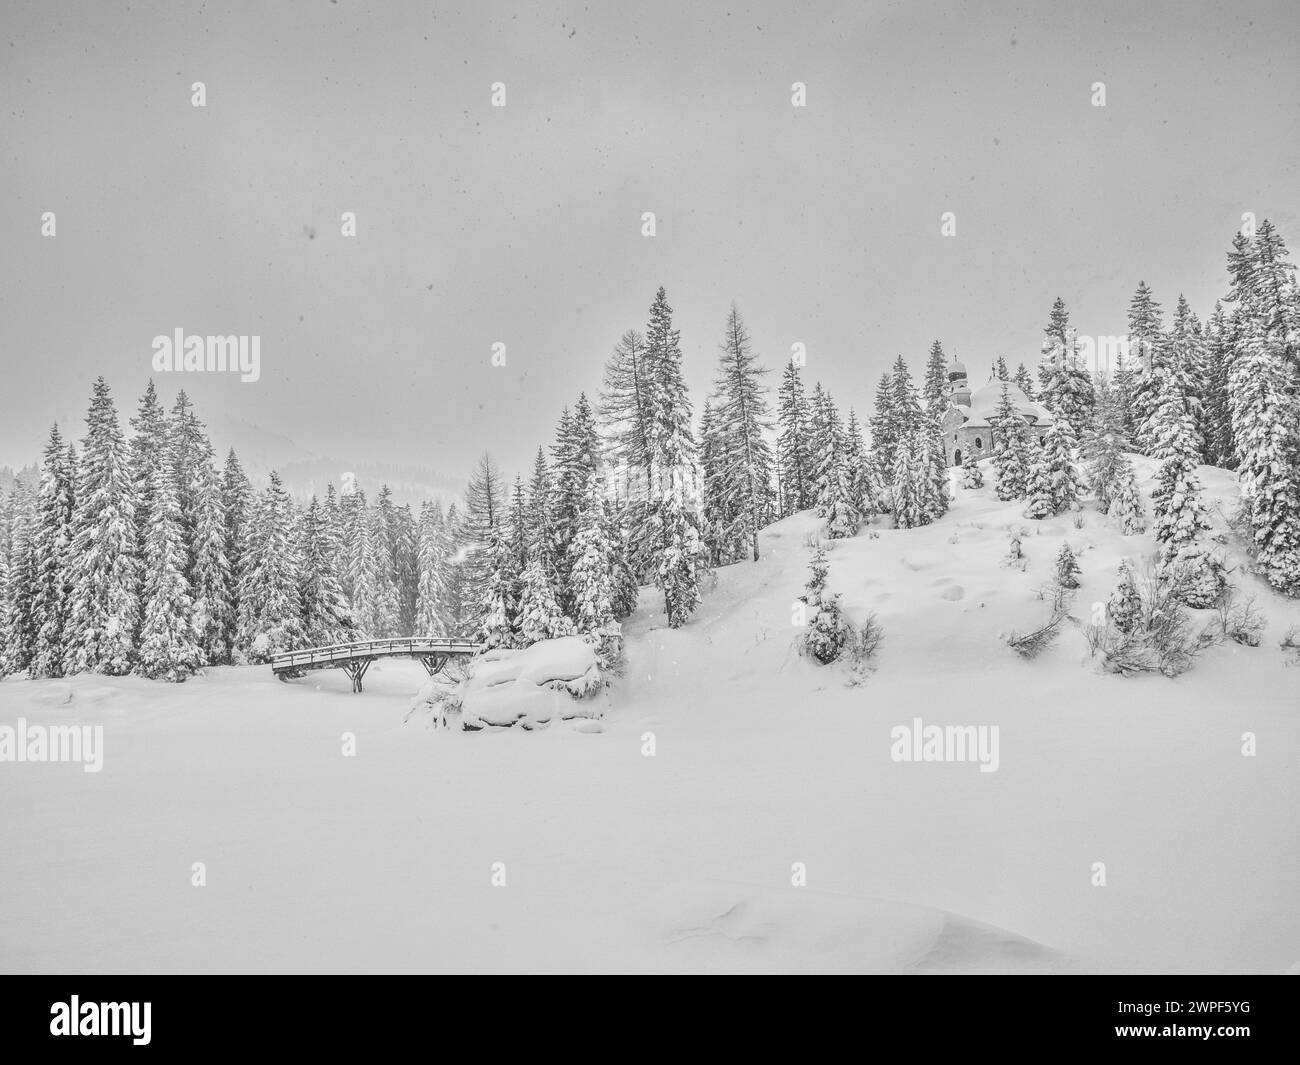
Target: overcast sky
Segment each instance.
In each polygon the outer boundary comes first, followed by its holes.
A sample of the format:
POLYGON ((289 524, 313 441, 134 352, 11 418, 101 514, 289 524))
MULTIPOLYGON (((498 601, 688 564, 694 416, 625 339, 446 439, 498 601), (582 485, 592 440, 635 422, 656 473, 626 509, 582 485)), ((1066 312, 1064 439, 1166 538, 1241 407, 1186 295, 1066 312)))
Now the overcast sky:
POLYGON ((731 299, 736 300, 762 357, 778 371, 795 340, 808 345, 808 380, 823 379, 842 404, 867 411, 879 372, 901 352, 917 370, 938 336, 983 380, 992 357, 1034 361, 1053 297, 1064 296, 1080 333, 1122 334, 1131 290, 1144 277, 1168 308, 1182 290, 1204 316, 1224 289, 1224 254, 1245 210, 1273 218, 1293 247, 1300 246, 1300 3, 1199 3, 586 3, 103 3, 0 3, 0 463, 34 461, 51 420, 70 422, 78 439, 93 377, 105 374, 126 417, 149 378, 152 337, 173 332, 261 335, 262 373, 256 384, 196 374, 159 377, 165 398, 183 385, 223 446, 241 423, 281 434, 306 455, 416 463, 463 474, 484 447, 512 474, 551 433, 562 404, 598 388, 604 359, 623 330, 643 327, 657 285, 675 308, 698 411, 731 299), (341 212, 357 212, 358 236, 340 235, 341 212), (792 82, 807 83, 807 108, 791 107, 792 82), (658 235, 641 236, 641 212, 657 213, 658 235), (57 213, 57 237, 41 237, 43 211, 57 213), (940 236, 942 212, 956 212, 957 236, 940 236), (191 107, 192 82, 206 83, 207 107, 191 107), (507 107, 491 107, 491 84, 505 82, 507 107), (507 344, 507 366, 491 366, 492 342, 507 344), (1105 82, 1107 107, 1091 106, 1096 81, 1105 82))

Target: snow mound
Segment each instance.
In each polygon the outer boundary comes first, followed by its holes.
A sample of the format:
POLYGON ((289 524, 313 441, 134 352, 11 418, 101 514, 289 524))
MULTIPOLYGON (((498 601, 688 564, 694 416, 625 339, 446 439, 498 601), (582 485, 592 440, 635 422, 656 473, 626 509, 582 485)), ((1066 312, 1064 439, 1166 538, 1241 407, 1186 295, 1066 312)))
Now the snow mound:
POLYGON ((710 881, 685 881, 669 885, 630 910, 610 917, 609 942, 632 950, 621 957, 641 957, 641 964, 658 971, 719 973, 810 972, 893 974, 1000 973, 1075 973, 1085 968, 1077 960, 1011 932, 936 909, 804 888, 762 889, 749 885, 710 881))
POLYGON ((602 682, 595 649, 578 637, 564 637, 538 642, 523 650, 495 650, 487 652, 476 660, 474 673, 466 683, 462 698, 462 727, 467 730, 478 730, 488 726, 505 727, 520 724, 526 728, 546 726, 552 719, 593 718, 599 716, 599 710, 591 703, 583 704, 578 701, 598 690, 602 682))

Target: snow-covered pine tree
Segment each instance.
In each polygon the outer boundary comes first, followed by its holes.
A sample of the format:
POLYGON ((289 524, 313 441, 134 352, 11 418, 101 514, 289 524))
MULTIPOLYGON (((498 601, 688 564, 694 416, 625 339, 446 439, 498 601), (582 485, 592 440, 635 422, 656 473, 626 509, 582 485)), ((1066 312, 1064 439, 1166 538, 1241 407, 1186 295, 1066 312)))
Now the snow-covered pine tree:
POLYGON ((700 604, 699 580, 704 567, 703 548, 699 538, 696 499, 698 470, 691 421, 692 411, 683 374, 679 335, 672 322, 672 311, 661 286, 651 308, 646 337, 649 364, 652 372, 651 388, 655 449, 655 481, 652 485, 652 518, 649 530, 656 584, 664 591, 666 613, 670 627, 681 627, 700 604))
POLYGON ((179 457, 168 449, 153 471, 153 482, 150 486, 149 528, 146 532, 143 565, 141 624, 135 671, 148 678, 170 682, 184 682, 201 664, 201 650, 195 638, 193 604, 184 570, 186 559, 184 531, 177 495, 179 472, 175 467, 179 457))
POLYGON ((1297 389, 1297 362, 1300 358, 1300 337, 1293 265, 1286 261, 1289 252, 1267 219, 1258 228, 1254 242, 1237 242, 1230 258, 1237 323, 1236 341, 1229 372, 1229 390, 1243 514, 1251 532, 1258 570, 1275 589, 1289 595, 1300 595, 1300 393, 1297 389))
POLYGON ((927 489, 930 482, 928 459, 922 464, 922 444, 915 434, 910 433, 900 437, 896 451, 891 487, 892 511, 896 526, 902 530, 927 524, 927 489))
POLYGON ((1047 448, 1036 444, 1031 444, 1032 451, 1027 473, 1025 496, 1027 504, 1023 513, 1024 517, 1037 520, 1045 519, 1056 514, 1054 488, 1051 460, 1047 448))
POLYGON ((188 479, 191 486, 190 497, 193 508, 191 549, 193 553, 189 584, 195 640, 200 650, 200 665, 224 664, 232 661, 234 632, 237 622, 231 561, 228 556, 228 525, 223 503, 222 482, 213 464, 213 456, 208 444, 202 458, 186 479, 183 471, 176 470, 176 480, 188 479))
POLYGON ((518 603, 515 629, 519 645, 526 647, 540 641, 574 634, 573 623, 564 613, 554 594, 551 579, 540 559, 535 556, 530 558, 522 579, 522 592, 518 603))
POLYGON ((240 595, 244 574, 243 568, 247 544, 247 524, 253 504, 252 487, 242 468, 233 447, 227 455, 221 482, 221 499, 225 525, 225 553, 230 567, 231 621, 223 642, 233 650, 236 646, 238 638, 238 620, 241 610, 240 595))
POLYGON ((1180 293, 1169 332, 1165 340, 1166 374, 1177 378, 1183 393, 1183 406, 1192 419, 1199 450, 1197 455, 1198 463, 1203 456, 1206 423, 1202 397, 1208 393, 1207 357, 1204 350, 1200 324, 1184 296, 1180 293))
POLYGON ((300 598, 304 639, 309 646, 323 646, 350 641, 356 638, 356 624, 337 572, 339 545, 334 541, 335 531, 326 506, 322 507, 314 495, 301 518, 301 548, 303 559, 300 586, 300 598))
POLYGON ((1207 392, 1204 400, 1205 428, 1205 463, 1234 470, 1237 465, 1233 433, 1230 384, 1230 370, 1233 353, 1234 325, 1229 319, 1219 300, 1208 323, 1206 334, 1207 392))
POLYGON ((481 605, 485 601, 482 594, 491 571, 492 561, 489 556, 493 530, 505 520, 508 505, 499 470, 489 454, 484 452, 468 481, 461 531, 466 546, 465 575, 470 594, 466 604, 470 612, 468 620, 476 628, 482 620, 481 605))
POLYGON ((599 647, 615 620, 613 606, 614 555, 615 545, 609 540, 609 527, 602 498, 594 478, 579 512, 578 531, 570 546, 570 576, 573 592, 573 619, 575 631, 591 643, 599 647))
POLYGON ((1122 414, 1115 387, 1103 376, 1098 381, 1093 421, 1082 443, 1081 452, 1085 465, 1085 480, 1090 490, 1095 494, 1100 511, 1107 512, 1123 470, 1132 467, 1124 452, 1129 445, 1124 429, 1122 414))
POLYGON ((545 449, 539 446, 536 455, 527 490, 525 541, 529 550, 536 550, 545 563, 555 569, 555 554, 557 550, 557 539, 553 524, 554 503, 553 499, 554 487, 552 472, 545 453, 545 449))
POLYGON ((24 672, 31 668, 41 621, 35 610, 35 601, 38 584, 38 560, 33 546, 38 519, 35 499, 28 485, 22 479, 16 479, 9 498, 9 550, 7 568, 6 614, 0 621, 0 675, 24 672))
POLYGON ((786 364, 778 392, 777 435, 777 451, 783 497, 781 508, 783 517, 815 506, 814 477, 815 462, 811 450, 811 413, 797 365, 793 361, 786 364))
POLYGON ((1050 476, 1052 514, 1059 514, 1075 507, 1081 493, 1079 472, 1075 458, 1078 444, 1072 426, 1068 418, 1058 413, 1046 431, 1042 451, 1050 476))
POLYGON ((1113 626, 1120 632, 1126 634, 1133 630, 1141 614, 1142 604, 1130 560, 1126 558, 1121 561, 1119 572, 1119 582, 1109 598, 1107 605, 1107 613, 1113 626))
POLYGON ((647 503, 649 486, 654 479, 655 435, 652 390, 653 376, 646 339, 635 330, 630 330, 621 337, 606 365, 599 407, 599 420, 605 435, 611 459, 620 469, 624 500, 640 504, 647 503))
POLYGON ((894 378, 887 372, 880 377, 874 399, 874 414, 870 421, 872 448, 882 470, 887 472, 893 469, 900 432, 900 427, 894 400, 894 378))
POLYGON ((861 522, 869 522, 879 511, 879 481, 872 458, 868 453, 860 424, 854 409, 850 408, 845 434, 845 458, 851 502, 861 522))
POLYGON ((1003 356, 999 355, 995 360, 994 371, 994 378, 1002 382, 1010 383, 1012 379, 1010 372, 1003 356))
POLYGON ((64 672, 96 672, 117 676, 129 672, 133 664, 134 642, 140 611, 140 569, 129 456, 107 382, 100 376, 94 385, 75 491, 71 561, 69 568, 69 611, 65 628, 64 672))
POLYGON ((450 546, 440 505, 435 501, 426 500, 421 504, 418 528, 418 544, 417 559, 420 573, 415 636, 443 636, 451 634, 454 630, 450 606, 447 568, 450 561, 450 546))
POLYGON ((962 467, 962 487, 966 489, 978 489, 984 486, 983 475, 978 462, 975 458, 973 449, 969 449, 963 454, 962 467))
POLYGON ((156 470, 168 462, 171 428, 166 412, 158 400, 154 383, 150 380, 140 402, 137 413, 129 422, 133 434, 129 446, 129 459, 131 488, 135 501, 136 555, 143 560, 145 541, 152 524, 152 503, 156 470))
POLYGON ((1064 542, 1058 554, 1055 563, 1055 581, 1063 589, 1071 590, 1079 588, 1079 576, 1081 571, 1076 556, 1068 542, 1064 542))
POLYGON ((1036 399, 1036 391, 1032 375, 1022 361, 1014 375, 1013 382, 1031 402, 1036 399))
POLYGON ((306 639, 302 624, 300 590, 302 560, 294 506, 276 471, 272 471, 269 483, 249 517, 241 588, 238 645, 253 663, 266 663, 277 653, 303 647, 306 639))
POLYGON ((516 596, 520 583, 516 560, 509 536, 509 530, 503 520, 490 528, 485 560, 489 570, 482 586, 477 639, 488 648, 509 648, 517 645, 518 604, 516 596))
POLYGON ((37 494, 35 519, 31 538, 35 583, 32 593, 32 624, 36 627, 29 670, 32 677, 57 677, 63 674, 63 633, 68 608, 70 552, 73 532, 72 522, 74 501, 73 468, 56 424, 52 429, 43 457, 40 482, 37 494))
POLYGON ((621 620, 629 616, 635 610, 639 592, 639 587, 629 559, 628 538, 626 530, 627 515, 631 509, 627 503, 606 507, 606 520, 607 537, 612 546, 611 594, 611 606, 616 619, 621 620))
POLYGON ((1161 307, 1144 281, 1140 281, 1128 310, 1129 340, 1129 351, 1133 366, 1132 414, 1135 433, 1135 444, 1145 453, 1150 454, 1155 445, 1152 421, 1160 404, 1161 383, 1167 364, 1161 307))
POLYGON ((1076 337, 1063 300, 1058 297, 1052 307, 1042 346, 1042 360, 1040 364, 1041 400, 1056 418, 1063 415, 1072 425, 1086 425, 1094 404, 1093 384, 1089 371, 1080 365, 1076 337))
POLYGON ((561 419, 552 451, 553 489, 552 494, 552 526, 555 543, 552 557, 554 568, 551 574, 557 598, 564 610, 572 609, 569 585, 569 547, 576 535, 578 514, 589 485, 598 475, 601 446, 594 412, 585 394, 580 395, 570 415, 567 410, 561 419))
POLYGON ((464 531, 464 522, 456 503, 452 502, 448 507, 443 522, 444 538, 447 545, 446 565, 444 570, 447 589, 446 606, 446 618, 451 627, 449 635, 467 637, 473 635, 474 625, 472 618, 474 606, 471 602, 475 592, 469 582, 465 560, 467 552, 464 531))
POLYGON ((718 430, 711 399, 706 399, 701 414, 699 438, 699 458, 702 482, 701 534, 710 565, 727 564, 735 560, 731 556, 734 545, 728 540, 729 520, 724 512, 723 495, 723 468, 725 464, 724 453, 728 445, 718 430))
POLYGON ((931 345, 927 361, 922 395, 924 403, 923 408, 926 414, 937 419, 941 417, 948 403, 948 362, 940 340, 936 339, 931 345))
POLYGON ((850 634, 848 624, 843 615, 839 594, 828 594, 826 590, 827 572, 828 568, 824 551, 819 544, 810 561, 810 574, 803 600, 814 612, 802 637, 801 650, 822 664, 828 664, 838 658, 848 641, 850 634))
POLYGON ((1008 389, 1003 387, 999 403, 990 422, 993 438, 993 465, 997 497, 1004 501, 1023 499, 1027 496, 1028 467, 1031 460, 1029 435, 1026 423, 1016 410, 1008 389))
POLYGON ((1118 467, 1113 482, 1110 501, 1107 510, 1108 515, 1117 521, 1123 535, 1133 535, 1146 531, 1145 512, 1132 465, 1125 455, 1123 465, 1118 467))
POLYGON ((827 520, 827 533, 831 539, 851 537, 857 533, 862 518, 854 506, 850 472, 847 465, 848 445, 838 411, 831 396, 817 383, 813 391, 812 407, 814 412, 812 446, 817 463, 816 474, 816 507, 818 515, 827 520))
POLYGON ((1223 586, 1221 566, 1208 552, 1201 541, 1210 528, 1197 469, 1201 442, 1181 388, 1179 375, 1172 374, 1165 377, 1161 405, 1154 416, 1152 429, 1155 439, 1155 457, 1160 461, 1153 493, 1154 530, 1161 573, 1174 581, 1179 598, 1189 606, 1208 607, 1216 600, 1223 586))
POLYGON ((926 413, 919 439, 922 445, 922 466, 929 472, 924 491, 927 522, 936 521, 946 513, 950 504, 950 493, 947 457, 943 442, 942 429, 938 417, 926 413))
POLYGON ((767 385, 763 382, 767 371, 758 364, 746 326, 733 301, 726 320, 714 382, 713 401, 720 446, 714 449, 719 461, 717 487, 721 512, 727 524, 727 539, 736 545, 738 556, 748 549, 754 561, 759 559, 758 531, 770 522, 773 508, 772 488, 773 458, 767 439, 772 427, 767 385))

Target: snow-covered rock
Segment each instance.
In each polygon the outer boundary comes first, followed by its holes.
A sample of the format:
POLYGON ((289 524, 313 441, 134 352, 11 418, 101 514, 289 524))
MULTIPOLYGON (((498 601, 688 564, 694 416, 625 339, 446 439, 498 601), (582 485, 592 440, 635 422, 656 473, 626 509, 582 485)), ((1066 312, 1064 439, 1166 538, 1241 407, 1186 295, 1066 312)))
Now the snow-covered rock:
POLYGON ((462 728, 476 730, 488 726, 505 727, 520 723, 526 728, 545 726, 554 718, 598 717, 599 709, 593 702, 581 700, 600 689, 601 677, 594 648, 578 637, 564 637, 538 642, 523 650, 492 650, 477 659, 473 674, 466 683, 462 696, 462 728))

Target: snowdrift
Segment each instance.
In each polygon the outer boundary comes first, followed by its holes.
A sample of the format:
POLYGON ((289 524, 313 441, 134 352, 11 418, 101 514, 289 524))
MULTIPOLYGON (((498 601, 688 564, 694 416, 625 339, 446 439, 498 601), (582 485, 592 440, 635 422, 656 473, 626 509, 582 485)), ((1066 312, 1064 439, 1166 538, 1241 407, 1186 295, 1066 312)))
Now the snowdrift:
POLYGON ((599 710, 594 702, 584 700, 601 687, 601 677, 594 649, 577 636, 539 642, 523 650, 496 650, 487 652, 475 661, 473 672, 464 687, 461 704, 463 729, 473 731, 488 727, 507 727, 517 724, 530 728, 546 726, 555 717, 562 719, 599 717, 599 710))

